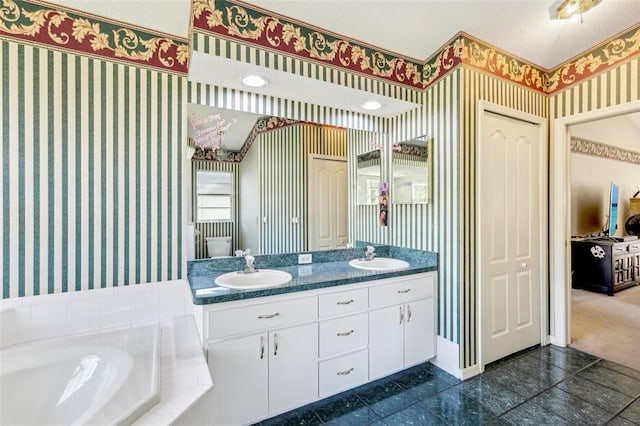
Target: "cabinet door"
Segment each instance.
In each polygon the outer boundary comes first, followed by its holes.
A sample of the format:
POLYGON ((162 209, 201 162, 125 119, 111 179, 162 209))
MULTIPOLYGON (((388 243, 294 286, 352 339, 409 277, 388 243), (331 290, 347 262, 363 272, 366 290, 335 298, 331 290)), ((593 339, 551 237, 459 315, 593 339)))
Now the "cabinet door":
POLYGON ((213 391, 214 406, 212 408, 213 424, 219 425, 246 424, 268 417, 268 346, 267 333, 240 338, 236 338, 221 342, 210 344, 208 348, 208 362, 214 386, 213 391))
POLYGON ((316 400, 318 396, 318 328, 317 322, 303 326, 293 327, 271 332, 269 334, 269 415, 274 415, 316 400))
POLYGON ((403 368, 404 357, 403 330, 405 316, 403 304, 370 311, 369 316, 369 366, 370 380, 384 376, 403 368))
POLYGON ((428 298, 410 302, 405 305, 406 311, 405 317, 404 340, 404 366, 407 367, 421 363, 435 355, 435 333, 434 298, 428 298))

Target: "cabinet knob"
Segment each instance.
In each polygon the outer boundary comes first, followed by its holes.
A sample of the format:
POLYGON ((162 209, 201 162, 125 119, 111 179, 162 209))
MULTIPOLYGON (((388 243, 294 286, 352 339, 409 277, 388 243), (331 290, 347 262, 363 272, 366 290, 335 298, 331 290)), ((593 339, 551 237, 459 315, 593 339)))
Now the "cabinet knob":
POLYGON ((355 370, 354 369, 353 367, 349 369, 344 371, 339 371, 338 370, 337 375, 347 375, 351 373, 351 372, 355 370))

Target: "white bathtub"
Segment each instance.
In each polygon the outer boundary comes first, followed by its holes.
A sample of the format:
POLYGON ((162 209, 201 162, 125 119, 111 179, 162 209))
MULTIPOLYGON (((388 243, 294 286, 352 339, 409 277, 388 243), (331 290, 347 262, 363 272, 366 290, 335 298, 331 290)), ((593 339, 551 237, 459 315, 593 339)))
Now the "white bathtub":
POLYGON ((159 401, 159 371, 160 331, 158 325, 150 325, 91 335, 40 341, 10 347, 0 350, 0 425, 96 425, 131 424, 159 401))

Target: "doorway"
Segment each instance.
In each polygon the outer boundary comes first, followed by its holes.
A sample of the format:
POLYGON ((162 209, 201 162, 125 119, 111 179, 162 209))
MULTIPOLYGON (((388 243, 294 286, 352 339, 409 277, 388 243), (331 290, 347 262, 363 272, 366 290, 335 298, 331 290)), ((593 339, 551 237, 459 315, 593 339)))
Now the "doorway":
POLYGON ((640 112, 640 100, 624 104, 556 119, 554 125, 550 169, 551 184, 550 201, 550 274, 551 284, 550 307, 551 311, 550 342, 559 346, 568 346, 571 342, 571 262, 570 253, 571 221, 569 205, 571 199, 570 170, 569 154, 570 150, 570 136, 569 127, 571 126, 631 113, 640 112))
POLYGON ((546 123, 544 118, 533 116, 481 101, 478 110, 477 189, 478 217, 476 231, 478 244, 477 261, 477 278, 479 298, 480 367, 543 341, 545 310, 546 257, 544 251, 546 244, 545 232, 546 190, 546 123))

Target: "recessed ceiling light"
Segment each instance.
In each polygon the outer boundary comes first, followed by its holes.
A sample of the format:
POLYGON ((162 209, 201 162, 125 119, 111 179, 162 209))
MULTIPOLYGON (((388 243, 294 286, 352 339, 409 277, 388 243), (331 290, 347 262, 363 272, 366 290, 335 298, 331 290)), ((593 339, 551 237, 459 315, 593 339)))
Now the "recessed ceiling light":
POLYGON ((382 106, 383 105, 379 102, 375 101, 368 101, 361 105, 361 106, 363 109, 371 111, 374 110, 380 109, 382 106))
POLYGON ((267 85, 268 81, 264 78, 260 76, 256 75, 248 75, 244 77, 241 80, 244 85, 251 87, 262 87, 267 85))

